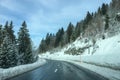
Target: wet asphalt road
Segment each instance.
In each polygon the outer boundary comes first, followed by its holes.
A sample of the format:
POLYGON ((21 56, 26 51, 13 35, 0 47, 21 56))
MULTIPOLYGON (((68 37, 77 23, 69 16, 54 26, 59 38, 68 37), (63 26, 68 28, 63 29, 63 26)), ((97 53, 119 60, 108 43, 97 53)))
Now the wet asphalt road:
POLYGON ((100 75, 96 73, 82 67, 75 65, 74 64, 62 61, 60 61, 48 60, 47 63, 40 67, 36 69, 25 73, 18 76, 13 77, 9 79, 5 79, 8 80, 109 80, 100 75))

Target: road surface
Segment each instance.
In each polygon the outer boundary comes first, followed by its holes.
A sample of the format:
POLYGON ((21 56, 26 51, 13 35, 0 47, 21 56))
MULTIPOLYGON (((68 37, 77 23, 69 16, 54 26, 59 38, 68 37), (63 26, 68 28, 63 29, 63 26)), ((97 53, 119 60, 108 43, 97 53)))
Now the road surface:
POLYGON ((46 64, 36 69, 25 73, 11 78, 9 79, 5 79, 8 80, 109 80, 100 75, 96 73, 82 67, 75 65, 74 64, 63 61, 60 61, 48 60, 46 64))

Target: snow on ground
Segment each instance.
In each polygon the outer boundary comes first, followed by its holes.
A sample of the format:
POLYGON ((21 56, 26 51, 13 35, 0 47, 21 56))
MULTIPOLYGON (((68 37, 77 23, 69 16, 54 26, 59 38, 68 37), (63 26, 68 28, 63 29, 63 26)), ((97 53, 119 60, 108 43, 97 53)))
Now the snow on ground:
MULTIPOLYGON (((40 57, 45 58, 53 59, 62 60, 69 60, 73 61, 86 62, 81 64, 80 65, 82 66, 99 73, 104 75, 106 77, 110 77, 111 79, 115 78, 120 80, 120 76, 119 78, 120 72, 120 34, 103 40, 101 39, 97 40, 96 44, 94 44, 98 47, 94 50, 96 50, 92 55, 92 53, 94 49, 93 50, 93 45, 89 50, 90 50, 90 54, 88 54, 88 50, 88 49, 85 50, 83 54, 83 55, 80 56, 80 55, 75 56, 66 54, 63 52, 69 49, 70 48, 74 48, 72 47, 79 48, 83 47, 87 45, 88 45, 88 43, 84 43, 85 41, 85 39, 79 40, 79 39, 77 40, 73 43, 62 49, 58 52, 54 52, 53 54, 50 54, 50 52, 46 52, 46 54, 39 55, 40 57), (85 64, 86 63, 88 64, 85 64)), ((89 45, 92 45, 92 40, 90 43, 89 41, 89 45)))
POLYGON ((93 71, 100 74, 105 77, 109 79, 110 80, 120 80, 120 71, 114 70, 108 68, 97 66, 84 63, 82 63, 74 61, 68 60, 68 62, 71 62, 77 65, 79 65, 83 67, 93 71))
MULTIPOLYGON (((55 54, 50 54, 50 52, 45 53, 47 54, 40 55, 40 56, 48 58, 49 56, 49 58, 60 59, 65 59, 78 60, 80 61, 81 60, 85 62, 87 62, 100 65, 102 66, 109 67, 120 70, 120 49, 119 51, 120 47, 120 35, 116 35, 118 36, 113 36, 115 37, 108 38, 104 40, 98 40, 96 43, 96 45, 99 47, 95 50, 97 51, 92 55, 93 54, 88 54, 88 49, 83 53, 84 54, 80 56, 80 55, 75 56, 66 54, 64 54, 64 51, 71 47, 73 47, 73 44, 74 44, 74 47, 78 48, 82 46, 80 45, 84 46, 87 45, 82 42, 80 41, 75 41, 75 42, 67 47, 68 48, 63 48, 61 51, 57 52, 53 53, 55 54)), ((92 53, 93 49, 93 47, 90 48, 90 53, 92 53)))
POLYGON ((0 68, 0 80, 2 80, 15 76, 23 73, 34 69, 46 63, 46 60, 42 59, 40 59, 34 63, 25 65, 21 65, 19 66, 13 67, 6 69, 4 69, 0 68))
POLYGON ((83 55, 82 58, 83 61, 89 62, 105 66, 105 67, 109 67, 120 70, 120 35, 118 35, 104 40, 98 41, 97 44, 99 47, 93 55, 83 55))

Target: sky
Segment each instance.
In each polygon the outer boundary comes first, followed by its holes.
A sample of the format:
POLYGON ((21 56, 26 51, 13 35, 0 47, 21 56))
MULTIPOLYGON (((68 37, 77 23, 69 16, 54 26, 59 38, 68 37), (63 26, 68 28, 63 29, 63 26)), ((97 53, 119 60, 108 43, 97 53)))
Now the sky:
POLYGON ((102 3, 108 3, 108 4, 112 1, 110 0, 0 0, 0 24, 4 25, 6 21, 9 21, 9 23, 12 19, 14 26, 15 33, 16 35, 19 30, 19 28, 20 28, 23 21, 26 21, 32 40, 34 44, 34 46, 38 47, 42 38, 45 38, 46 34, 49 33, 55 33, 62 27, 66 30, 67 27, 70 22, 72 22, 75 26, 77 22, 83 19, 84 19, 85 15, 86 15, 87 11, 92 12, 93 12, 97 11, 98 7, 102 5, 102 3))

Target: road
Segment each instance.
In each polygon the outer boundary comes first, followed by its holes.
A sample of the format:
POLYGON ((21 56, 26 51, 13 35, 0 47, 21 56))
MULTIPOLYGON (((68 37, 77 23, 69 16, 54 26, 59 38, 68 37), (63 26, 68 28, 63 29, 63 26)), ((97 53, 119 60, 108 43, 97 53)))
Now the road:
POLYGON ((25 73, 11 78, 9 79, 5 79, 8 80, 109 80, 100 75, 96 73, 82 67, 75 65, 74 64, 63 61, 48 60, 47 63, 40 67, 36 69, 25 73))

